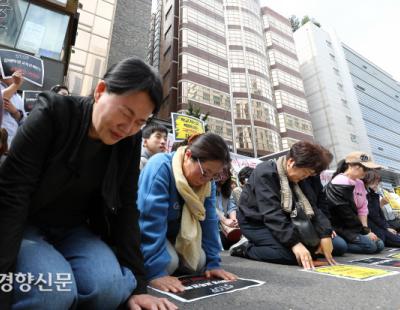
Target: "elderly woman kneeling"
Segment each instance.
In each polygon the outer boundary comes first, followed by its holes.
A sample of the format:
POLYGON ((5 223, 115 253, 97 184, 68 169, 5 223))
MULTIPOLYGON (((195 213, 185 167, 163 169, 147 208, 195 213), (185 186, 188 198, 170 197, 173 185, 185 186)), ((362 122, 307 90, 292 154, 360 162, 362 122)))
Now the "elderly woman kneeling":
MULTIPOLYGON (((238 219, 243 235, 248 239, 242 239, 235 245, 231 247, 231 255, 243 257, 261 261, 284 264, 299 264, 307 269, 313 268, 313 256, 319 253, 324 255, 329 263, 334 264, 332 253, 334 246, 332 242, 332 229, 329 221, 319 208, 321 192, 321 186, 315 186, 315 176, 327 168, 332 158, 331 154, 321 146, 303 141, 294 144, 286 156, 259 164, 251 175, 243 190, 239 202, 238 219), (305 232, 300 226, 295 225, 295 219, 303 213, 303 227, 306 223, 309 229, 305 232)), ((336 237, 337 254, 343 254, 346 244, 340 237, 336 237)))

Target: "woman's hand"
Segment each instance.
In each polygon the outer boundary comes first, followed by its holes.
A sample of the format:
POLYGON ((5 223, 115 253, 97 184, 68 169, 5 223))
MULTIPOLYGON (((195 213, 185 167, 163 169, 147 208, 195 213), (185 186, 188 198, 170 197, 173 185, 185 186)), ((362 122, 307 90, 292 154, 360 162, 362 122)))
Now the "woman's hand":
POLYGON ((387 228, 387 232, 388 231, 393 234, 397 234, 397 231, 395 229, 391 228, 387 228))
POLYGON ((238 226, 237 220, 229 219, 230 218, 225 218, 223 221, 223 222, 226 226, 234 228, 238 226))
POLYGON ((180 281, 177 277, 169 276, 165 276, 163 277, 157 278, 150 281, 150 285, 155 288, 163 291, 176 293, 179 292, 183 292, 185 289, 181 282, 180 281))
POLYGON ((237 278, 237 276, 233 274, 222 269, 211 269, 213 270, 209 270, 205 271, 205 276, 208 278, 217 277, 215 278, 220 278, 224 280, 236 280, 237 278))
POLYGON ((301 242, 298 243, 292 247, 292 251, 294 254, 296 258, 299 265, 308 270, 310 269, 314 269, 312 258, 310 253, 307 249, 301 242))
POLYGON ((13 82, 17 87, 18 85, 18 89, 22 84, 24 79, 23 77, 23 74, 21 70, 17 70, 19 71, 15 71, 12 75, 13 82))
POLYGON ((334 260, 332 256, 333 246, 331 237, 321 238, 320 244, 316 252, 316 254, 323 254, 326 259, 330 265, 335 265, 337 264, 335 260, 334 260))
POLYGON ((178 307, 165 298, 159 298, 146 294, 141 294, 137 295, 132 295, 128 300, 127 305, 129 310, 139 310, 143 309, 160 310, 174 310, 178 309, 178 307))
POLYGON ((378 237, 373 232, 369 232, 367 236, 373 241, 377 241, 378 239, 378 237))

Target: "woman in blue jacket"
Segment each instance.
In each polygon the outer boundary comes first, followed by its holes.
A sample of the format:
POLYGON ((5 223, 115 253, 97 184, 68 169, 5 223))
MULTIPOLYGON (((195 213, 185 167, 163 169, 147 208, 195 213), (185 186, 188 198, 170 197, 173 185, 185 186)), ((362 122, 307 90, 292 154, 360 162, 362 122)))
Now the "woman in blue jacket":
POLYGON ((139 180, 138 207, 140 211, 140 225, 142 236, 142 250, 144 257, 147 276, 151 286, 166 291, 178 292, 185 290, 177 277, 169 276, 176 271, 188 273, 205 271, 207 277, 217 277, 228 280, 234 280, 236 276, 220 268, 218 221, 215 205, 215 185, 212 181, 218 178, 223 169, 230 161, 229 150, 222 138, 212 133, 194 136, 188 141, 188 145, 179 147, 176 152, 168 154, 155 154, 148 162, 141 174, 139 180))

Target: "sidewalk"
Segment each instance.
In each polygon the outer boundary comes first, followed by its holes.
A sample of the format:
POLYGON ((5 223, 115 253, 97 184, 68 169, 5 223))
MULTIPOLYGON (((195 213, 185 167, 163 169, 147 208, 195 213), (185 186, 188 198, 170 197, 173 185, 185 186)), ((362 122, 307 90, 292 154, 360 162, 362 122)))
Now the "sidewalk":
MULTIPOLYGON (((228 271, 235 273, 240 277, 261 280, 267 282, 263 285, 229 294, 225 294, 189 303, 181 303, 171 299, 181 309, 206 310, 258 309, 267 310, 287 310, 291 309, 324 310, 373 309, 396 310, 400 309, 400 274, 379 279, 363 282, 354 281, 304 272, 297 266, 289 266, 264 263, 230 256, 225 250, 222 254, 223 267, 228 271)), ((338 262, 345 263, 353 259, 373 256, 378 257, 385 257, 391 253, 385 251, 377 255, 365 255, 347 254, 343 257, 337 258, 338 262)), ((386 267, 383 269, 400 270, 395 268, 386 267)), ((372 268, 383 268, 377 265, 372 268)))

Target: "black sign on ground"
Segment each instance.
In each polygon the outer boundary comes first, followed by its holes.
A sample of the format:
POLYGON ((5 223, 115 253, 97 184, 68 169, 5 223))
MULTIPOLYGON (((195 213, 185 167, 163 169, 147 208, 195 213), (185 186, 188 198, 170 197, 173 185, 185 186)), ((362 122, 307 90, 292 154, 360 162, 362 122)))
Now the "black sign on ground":
POLYGON ((36 103, 36 100, 39 93, 41 93, 41 91, 29 91, 25 90, 27 91, 23 91, 22 99, 24 103, 24 109, 26 113, 29 113, 33 108, 36 103))
POLYGON ((224 280, 216 278, 207 278, 202 275, 196 276, 190 275, 192 276, 187 276, 179 277, 179 279, 184 287, 185 287, 185 291, 177 293, 170 293, 154 289, 159 292, 167 295, 173 298, 182 302, 192 302, 200 299, 207 298, 222 294, 235 292, 236 291, 252 287, 259 286, 266 282, 255 280, 238 278, 238 279, 232 281, 224 280))
POLYGON ((24 79, 38 86, 43 87, 44 71, 43 60, 37 57, 32 56, 27 54, 16 51, 10 50, 0 49, 0 67, 1 73, 3 78, 10 78, 15 71, 21 70, 23 73, 24 79))

